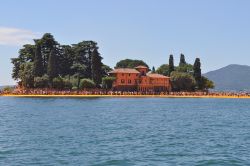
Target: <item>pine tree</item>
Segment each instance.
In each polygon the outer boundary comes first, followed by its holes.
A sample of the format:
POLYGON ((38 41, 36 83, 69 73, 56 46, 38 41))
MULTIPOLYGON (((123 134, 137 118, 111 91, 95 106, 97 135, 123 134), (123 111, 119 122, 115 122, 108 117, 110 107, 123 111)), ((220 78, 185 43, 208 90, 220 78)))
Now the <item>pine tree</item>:
POLYGON ((56 50, 57 49, 53 48, 50 53, 50 54, 48 62, 48 66, 47 73, 49 77, 50 83, 52 83, 52 81, 56 76, 57 78, 58 73, 57 75, 58 71, 57 73, 57 59, 56 50))
POLYGON ((202 87, 201 83, 202 85, 202 82, 201 67, 200 59, 198 58, 197 57, 193 66, 193 71, 194 71, 193 75, 196 81, 197 87, 199 89, 203 88, 202 87))
POLYGON ((91 55, 91 63, 92 75, 92 79, 95 83, 97 86, 101 84, 102 80, 102 61, 101 63, 102 58, 99 54, 97 49, 94 49, 91 55))
POLYGON ((43 61, 41 52, 41 48, 40 44, 37 44, 35 52, 34 64, 33 65, 34 69, 33 71, 34 77, 39 77, 43 76, 44 72, 43 67, 43 61))
POLYGON ((179 66, 183 66, 186 65, 185 57, 183 53, 182 55, 181 53, 180 58, 179 66))
POLYGON ((167 75, 171 76, 170 75, 174 70, 174 60, 173 55, 170 55, 169 60, 169 74, 167 75))
POLYGON ((152 69, 152 73, 156 73, 155 68, 153 65, 152 69))

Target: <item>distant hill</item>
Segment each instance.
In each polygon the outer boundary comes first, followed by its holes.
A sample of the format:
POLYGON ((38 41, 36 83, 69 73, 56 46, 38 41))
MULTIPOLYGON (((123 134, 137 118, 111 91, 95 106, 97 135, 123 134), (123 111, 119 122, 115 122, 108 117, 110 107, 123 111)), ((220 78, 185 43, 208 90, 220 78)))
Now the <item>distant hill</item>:
POLYGON ((250 66, 244 65, 240 65, 232 64, 217 70, 209 72, 205 74, 204 75, 215 83, 215 90, 228 91, 241 91, 243 90, 250 91, 250 66))

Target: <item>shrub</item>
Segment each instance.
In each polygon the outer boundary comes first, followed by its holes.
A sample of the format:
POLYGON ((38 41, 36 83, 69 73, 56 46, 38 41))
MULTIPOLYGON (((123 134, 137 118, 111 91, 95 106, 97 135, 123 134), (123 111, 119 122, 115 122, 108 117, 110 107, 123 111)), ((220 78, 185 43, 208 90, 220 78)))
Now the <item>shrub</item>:
POLYGON ((3 91, 7 93, 9 93, 13 91, 14 89, 14 87, 8 86, 7 86, 3 88, 3 91))
POLYGON ((75 85, 74 87, 73 85, 72 90, 77 90, 78 89, 75 85))
POLYGON ((48 87, 48 82, 49 80, 48 75, 45 75, 41 77, 35 77, 34 80, 34 87, 39 88, 44 88, 48 87))
POLYGON ((82 79, 80 82, 80 89, 84 89, 85 88, 90 89, 91 88, 95 88, 96 85, 95 84, 92 80, 88 79, 82 79))
POLYGON ((53 79, 52 83, 52 87, 56 89, 63 89, 64 87, 64 82, 63 78, 59 77, 57 77, 53 79))
POLYGON ((72 85, 73 86, 71 82, 69 80, 65 79, 63 81, 64 85, 64 89, 72 89, 72 85))
POLYGON ((114 77, 103 77, 102 80, 102 87, 106 89, 111 89, 114 81, 115 81, 116 78, 114 77))
POLYGON ((74 88, 74 86, 77 87, 78 85, 78 79, 77 75, 73 75, 70 80, 71 83, 74 88))

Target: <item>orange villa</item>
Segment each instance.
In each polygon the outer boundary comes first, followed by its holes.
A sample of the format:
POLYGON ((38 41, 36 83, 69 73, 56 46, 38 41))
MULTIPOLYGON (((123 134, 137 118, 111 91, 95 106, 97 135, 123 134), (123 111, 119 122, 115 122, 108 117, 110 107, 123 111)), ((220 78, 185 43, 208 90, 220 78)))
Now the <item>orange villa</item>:
POLYGON ((143 66, 138 66, 133 69, 129 68, 119 68, 112 70, 114 71, 109 72, 109 75, 115 77, 116 79, 113 84, 113 89, 115 90, 128 91, 143 91, 158 92, 169 91, 171 90, 170 77, 165 76, 160 74, 152 73, 150 73, 147 67, 143 66))

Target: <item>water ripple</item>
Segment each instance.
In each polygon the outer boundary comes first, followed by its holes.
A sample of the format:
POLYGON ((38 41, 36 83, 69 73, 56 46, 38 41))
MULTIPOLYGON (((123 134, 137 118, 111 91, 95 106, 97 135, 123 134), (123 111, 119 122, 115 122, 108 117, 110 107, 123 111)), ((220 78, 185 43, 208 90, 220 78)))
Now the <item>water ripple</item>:
POLYGON ((250 100, 220 99, 160 99, 154 98, 136 99, 98 98, 92 99, 40 98, 8 98, 0 97, 0 165, 87 165, 101 166, 112 165, 125 165, 195 165, 199 166, 206 165, 250 165, 250 100))

